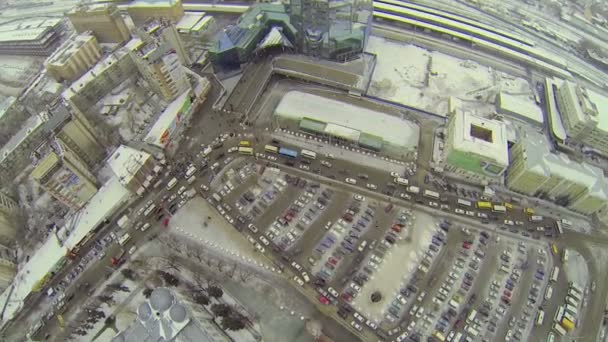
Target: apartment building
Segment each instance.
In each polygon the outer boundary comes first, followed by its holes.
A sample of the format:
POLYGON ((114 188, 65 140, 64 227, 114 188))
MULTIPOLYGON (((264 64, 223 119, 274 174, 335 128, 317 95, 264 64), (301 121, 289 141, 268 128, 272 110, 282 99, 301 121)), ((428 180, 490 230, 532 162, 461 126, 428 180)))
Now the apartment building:
POLYGON ((90 31, 73 36, 57 49, 56 52, 47 59, 44 64, 48 74, 58 82, 69 81, 73 81, 83 75, 86 71, 94 66, 101 58, 101 50, 96 38, 90 31))
POLYGON ((118 9, 115 5, 109 4, 95 4, 85 5, 84 4, 76 7, 67 13, 66 15, 77 32, 81 34, 90 30, 100 43, 122 43, 130 39, 130 33, 127 26, 118 9))

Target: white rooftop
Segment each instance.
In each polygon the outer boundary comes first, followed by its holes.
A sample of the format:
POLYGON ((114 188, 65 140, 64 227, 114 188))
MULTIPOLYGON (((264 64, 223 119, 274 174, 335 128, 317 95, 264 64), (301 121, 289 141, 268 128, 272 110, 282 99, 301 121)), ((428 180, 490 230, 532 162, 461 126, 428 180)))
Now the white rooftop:
POLYGON ((6 309, 2 318, 2 325, 15 316, 24 304, 23 300, 29 295, 37 284, 41 280, 63 259, 68 251, 76 245, 105 219, 109 217, 118 209, 123 207, 130 197, 130 193, 119 181, 116 177, 112 177, 102 186, 89 203, 68 220, 64 228, 71 232, 62 247, 56 237, 53 234, 19 271, 13 282, 14 289, 9 299, 10 287, 5 290, 0 296, 0 307, 6 303, 6 309))
POLYGON ((66 61, 69 58, 82 47, 85 43, 95 38, 92 34, 87 32, 73 36, 64 42, 46 61, 47 63, 63 65, 66 61))
POLYGON ((151 156, 149 153, 135 149, 121 144, 110 157, 108 160, 108 164, 113 172, 123 185, 128 184, 133 178, 144 164, 151 156))
MULTIPOLYGON (((275 115, 299 120, 305 117, 330 124, 336 129, 341 126, 380 137, 389 144, 410 148, 417 146, 418 142, 419 128, 415 123, 391 115, 319 96, 298 91, 291 91, 283 96, 275 111, 275 115)), ((352 136, 353 132, 345 132, 342 127, 341 132, 352 136)))
POLYGON ((44 115, 41 114, 32 116, 25 122, 21 129, 14 134, 11 138, 0 150, 0 163, 21 144, 22 144, 27 137, 33 132, 37 130, 49 119, 44 115))
POLYGON ((564 142, 567 138, 567 134, 565 129, 559 112, 558 111, 558 106, 554 96, 555 94, 552 89, 554 83, 558 89, 561 85, 563 81, 558 79, 554 79, 546 78, 545 83, 545 95, 550 95, 545 97, 546 102, 550 119, 552 133, 559 139, 564 142))
POLYGON ((544 120, 542 112, 540 108, 527 97, 517 96, 501 92, 499 95, 499 99, 500 109, 513 113, 515 113, 520 116, 528 119, 535 122, 542 124, 544 120))
POLYGON ((185 12, 184 17, 177 23, 176 28, 178 31, 181 30, 189 31, 190 30, 205 16, 205 12, 185 12))
POLYGON ((605 132, 608 132, 608 97, 593 91, 587 88, 587 93, 589 98, 595 105, 598 111, 598 117, 597 128, 605 132))
POLYGON ((192 31, 198 32, 199 31, 207 25, 213 18, 213 17, 208 15, 203 18, 195 25, 192 27, 192 31))
POLYGON ((185 101, 190 95, 190 90, 188 90, 172 101, 159 117, 143 140, 144 142, 163 148, 165 147, 160 138, 174 125, 177 116, 180 112, 185 101))
POLYGON ((505 123, 500 121, 483 118, 461 111, 459 111, 454 114, 455 125, 453 135, 451 138, 453 142, 453 148, 460 151, 473 153, 495 161, 499 164, 505 166, 509 164, 507 138, 507 131, 505 123), (486 140, 472 135, 472 126, 479 127, 487 131, 491 132, 491 141, 486 140))

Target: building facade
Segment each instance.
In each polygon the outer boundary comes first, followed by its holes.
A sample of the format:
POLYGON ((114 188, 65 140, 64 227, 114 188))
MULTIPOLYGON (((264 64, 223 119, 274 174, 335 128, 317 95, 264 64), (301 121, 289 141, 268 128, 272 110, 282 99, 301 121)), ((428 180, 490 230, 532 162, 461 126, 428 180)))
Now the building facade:
POLYGON ((136 0, 127 5, 127 11, 133 22, 136 27, 143 25, 151 18, 162 19, 176 23, 180 21, 184 15, 184 9, 181 0, 154 1, 146 0, 136 0))
POLYGON ((530 196, 539 197, 549 200, 578 212, 589 215, 597 212, 608 203, 608 183, 601 170, 591 165, 570 160, 566 155, 551 153, 543 137, 525 137, 515 144, 510 150, 510 165, 507 171, 506 182, 509 189, 530 196))
POLYGON ((46 145, 43 151, 37 152, 41 157, 31 174, 32 178, 38 182, 42 188, 59 201, 69 207, 76 210, 82 208, 96 193, 98 189, 96 177, 89 170, 86 165, 76 154, 69 150, 63 150, 56 144, 50 148, 46 145))
MULTIPOLYGON (((16 220, 19 208, 18 203, 1 191, 0 194, 0 261, 7 258, 9 256, 13 253, 4 253, 3 250, 11 246, 14 241, 14 238, 18 229, 16 220)), ((13 258, 8 258, 13 261, 14 255, 13 258)), ((0 269, 4 266, 0 265, 0 269)), ((0 274, 0 282, 2 276, 0 274)))
POLYGON ((445 170, 458 174, 467 179, 482 184, 503 183, 503 175, 509 164, 506 127, 503 122, 482 118, 462 111, 458 111, 449 117, 447 125, 447 136, 445 141, 443 166, 445 170))
POLYGON ((130 33, 126 25, 124 20, 115 5, 107 4, 98 4, 96 5, 79 5, 66 14, 68 18, 78 33, 83 33, 90 30, 100 43, 122 43, 130 40, 130 33))
POLYGON ((149 153, 135 149, 125 145, 121 145, 108 159, 108 163, 113 172, 124 187, 128 189, 133 193, 141 193, 152 184, 150 183, 154 178, 154 170, 156 163, 153 157, 149 153))
POLYGON ((68 81, 73 81, 83 75, 86 71, 94 66, 101 59, 101 50, 96 38, 89 31, 72 37, 66 41, 63 45, 58 48, 56 52, 45 61, 45 67, 49 75, 59 82, 68 81))
POLYGON ((557 94, 557 101, 563 124, 569 139, 573 142, 583 144, 596 149, 604 153, 608 153, 608 98, 566 80, 559 88, 557 94))
POLYGON ((57 47, 60 41, 60 32, 61 20, 57 19, 49 19, 41 22, 24 22, 0 32, 0 54, 13 55, 24 55, 47 56, 51 55, 57 47))

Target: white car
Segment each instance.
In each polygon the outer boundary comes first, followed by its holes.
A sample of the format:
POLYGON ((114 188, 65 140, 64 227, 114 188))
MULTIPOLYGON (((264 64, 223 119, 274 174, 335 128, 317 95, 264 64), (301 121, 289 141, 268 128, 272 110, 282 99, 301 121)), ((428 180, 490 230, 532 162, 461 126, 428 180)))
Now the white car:
POLYGON ((269 155, 268 154, 267 159, 272 161, 276 161, 277 159, 275 156, 269 155))
POLYGON ((296 281, 300 286, 304 286, 304 282, 300 277, 296 276, 293 277, 294 281, 296 281))
POLYGON ((378 328, 377 324, 370 320, 367 320, 366 323, 366 325, 372 329, 372 330, 376 330, 378 328))
POLYGON ((202 183, 200 187, 201 189, 201 190, 205 191, 209 191, 209 187, 207 185, 203 184, 202 183))
POLYGON ((310 282, 310 278, 306 272, 302 272, 302 278, 303 278, 305 282, 310 282))
POLYGON ((296 270, 301 271, 303 270, 302 266, 298 264, 298 263, 294 261, 295 262, 292 262, 291 266, 295 268, 296 270))
POLYGON ((504 224, 507 225, 512 226, 516 224, 511 220, 504 220, 504 224))
POLYGON ((238 151, 238 147, 236 146, 232 146, 234 147, 230 147, 227 151, 229 153, 233 153, 238 151))
POLYGON ((440 205, 436 202, 430 201, 429 204, 429 206, 434 207, 435 207, 435 208, 439 206, 440 205))
POLYGON ((405 298, 400 294, 397 297, 397 301, 398 299, 400 303, 401 301, 401 304, 405 305, 407 303, 405 298))
POLYGON ((226 214, 225 216, 224 216, 227 221, 231 224, 234 224, 234 219, 230 216, 226 214))
POLYGON ((255 247, 260 253, 264 253, 265 251, 264 247, 259 243, 257 243, 256 242, 255 247))
POLYGON ((361 287, 355 283, 353 281, 350 285, 350 287, 354 289, 355 291, 359 292, 361 291, 361 287))
POLYGON ((377 189, 377 186, 375 184, 369 183, 367 184, 366 185, 366 186, 368 189, 375 190, 377 189))
POLYGON ((477 216, 480 218, 484 218, 487 219, 488 217, 489 216, 485 213, 479 212, 478 214, 477 212, 477 216))
POLYGON ((394 172, 390 172, 390 174, 392 178, 397 178, 401 176, 396 172, 392 171, 394 172))
POLYGON ((357 312, 354 312, 353 316, 360 322, 364 322, 365 321, 364 317, 357 312))
POLYGON ((406 193, 400 193, 400 195, 399 196, 404 199, 409 200, 411 200, 412 197, 410 197, 412 196, 406 193))
POLYGON ((358 194, 355 194, 354 197, 355 200, 359 201, 363 201, 365 198, 362 196, 358 194))
POLYGON ((333 296, 333 297, 337 298, 339 297, 339 293, 334 289, 332 287, 328 287, 327 291, 329 291, 327 292, 333 296))
POLYGON ((310 170, 310 167, 308 165, 304 164, 300 164, 299 167, 299 168, 303 170, 308 170, 306 171, 310 170))
POLYGON ((357 322, 353 321, 351 322, 351 326, 355 328, 358 332, 362 331, 362 327, 357 322))
POLYGON ((332 164, 330 162, 323 160, 321 161, 321 165, 327 167, 327 168, 331 168, 332 166, 332 164))
POLYGON ((259 238, 260 241, 266 246, 270 245, 269 244, 269 242, 262 234, 259 238))
POLYGON ((473 211, 467 211, 464 213, 468 216, 474 217, 475 216, 475 212, 473 211))
POLYGON ((356 185, 357 183, 357 181, 355 179, 351 178, 347 178, 346 177, 345 182, 349 184, 356 185))
POLYGON ((465 214, 465 211, 462 209, 457 208, 456 210, 455 208, 455 213, 457 214, 461 214, 461 215, 465 214))
POLYGON ((252 223, 249 223, 248 225, 248 229, 252 231, 253 233, 257 233, 258 231, 257 227, 252 223))

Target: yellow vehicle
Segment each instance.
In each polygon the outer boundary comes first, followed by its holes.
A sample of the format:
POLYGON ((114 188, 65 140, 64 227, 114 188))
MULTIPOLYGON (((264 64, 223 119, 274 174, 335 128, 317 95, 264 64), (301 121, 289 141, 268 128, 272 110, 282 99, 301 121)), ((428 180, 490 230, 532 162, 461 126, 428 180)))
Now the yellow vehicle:
POLYGON ((551 246, 551 250, 554 255, 558 255, 559 254, 559 250, 556 244, 554 243, 552 243, 551 246))
POLYGON ((534 209, 530 208, 524 208, 523 210, 525 214, 530 215, 534 215, 535 213, 534 209))
POLYGON ((504 201, 503 205, 506 209, 510 211, 511 210, 513 209, 513 205, 511 203, 505 202, 504 201))
POLYGON ((479 209, 483 209, 492 210, 493 208, 493 206, 491 202, 487 202, 479 201, 476 203, 476 207, 479 209))
POLYGON ((250 147, 252 146, 250 141, 244 140, 239 142, 239 147, 250 147))
POLYGON ((567 318, 563 318, 561 322, 561 325, 568 331, 572 331, 575 327, 574 323, 568 319, 567 318))
POLYGON ((241 154, 249 155, 253 155, 253 149, 250 147, 239 147, 238 152, 241 154))
POLYGON ((442 342, 446 340, 445 336, 440 332, 439 331, 435 331, 432 336, 437 340, 442 342))

